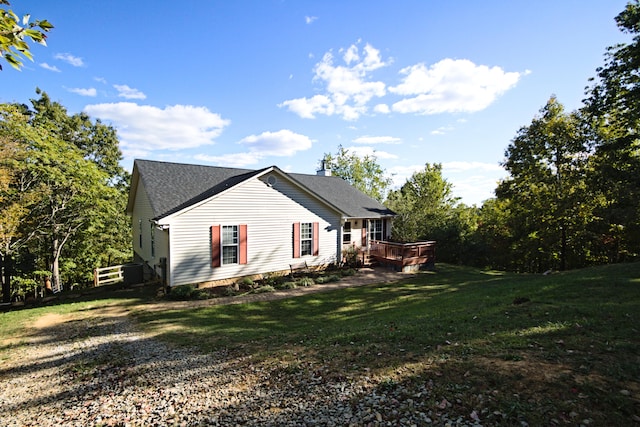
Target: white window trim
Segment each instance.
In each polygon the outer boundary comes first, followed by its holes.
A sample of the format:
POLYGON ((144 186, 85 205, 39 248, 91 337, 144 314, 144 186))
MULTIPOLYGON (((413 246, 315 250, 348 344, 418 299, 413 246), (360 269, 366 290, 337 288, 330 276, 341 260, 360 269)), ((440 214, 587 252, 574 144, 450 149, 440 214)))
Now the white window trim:
POLYGON ((235 265, 240 263, 240 226, 237 224, 228 224, 226 225, 220 225, 220 265, 235 265), (224 235, 225 237, 225 227, 235 227, 235 236, 236 242, 233 244, 225 244, 224 235), (227 247, 236 247, 235 256, 235 262, 225 262, 225 255, 224 248, 227 247))

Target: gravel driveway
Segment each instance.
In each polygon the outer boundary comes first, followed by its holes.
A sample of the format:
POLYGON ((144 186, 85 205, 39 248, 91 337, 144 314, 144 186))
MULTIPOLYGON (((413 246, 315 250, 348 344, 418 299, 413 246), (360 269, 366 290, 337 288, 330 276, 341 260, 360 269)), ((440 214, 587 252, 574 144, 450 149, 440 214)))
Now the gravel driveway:
POLYGON ((0 426, 208 426, 261 425, 265 426, 430 425, 468 425, 459 420, 447 420, 445 402, 440 409, 424 406, 432 384, 426 382, 408 389, 400 386, 391 388, 379 387, 380 379, 370 378, 365 371, 351 377, 323 377, 322 366, 306 366, 304 362, 292 369, 253 361, 250 355, 239 356, 223 352, 202 354, 186 349, 172 348, 137 329, 124 309, 115 306, 95 308, 71 317, 48 315, 35 321, 32 333, 21 346, 17 344, 0 368, 0 426))

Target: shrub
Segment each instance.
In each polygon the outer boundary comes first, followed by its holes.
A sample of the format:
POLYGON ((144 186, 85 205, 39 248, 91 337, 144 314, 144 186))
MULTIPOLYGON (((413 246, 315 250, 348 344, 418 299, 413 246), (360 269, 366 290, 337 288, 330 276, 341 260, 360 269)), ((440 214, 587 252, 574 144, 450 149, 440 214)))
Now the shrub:
POLYGON ((193 285, 179 285, 171 288, 169 293, 168 298, 176 300, 186 300, 191 299, 192 295, 196 290, 193 285))
POLYGON ((310 277, 301 277, 297 282, 298 285, 303 287, 312 286, 315 282, 313 281, 315 280, 310 277))
POLYGON ((293 281, 287 281, 278 286, 277 289, 293 289, 297 288, 297 283, 293 281))
POLYGON ((270 286, 276 288, 283 284, 286 279, 285 277, 278 275, 273 274, 269 274, 264 277, 262 281, 262 285, 265 286, 270 286))
POLYGON ((234 285, 230 285, 225 288, 223 295, 226 296, 230 297, 238 295, 239 291, 238 290, 234 285))
POLYGON ((188 284, 189 285, 180 285, 172 288, 167 296, 169 299, 176 300, 199 300, 206 299, 210 298, 210 294, 205 290, 198 289, 192 285, 188 284))
POLYGON ((274 292, 275 290, 275 288, 273 286, 269 285, 265 285, 257 288, 252 292, 257 293, 267 293, 274 292))
POLYGON ((356 274, 356 270, 352 268, 349 268, 341 271, 341 275, 346 277, 347 276, 352 276, 356 274))
POLYGON ((243 289, 252 289, 254 286, 254 282, 251 278, 247 277, 243 277, 239 282, 238 281, 236 287, 236 291, 242 288, 243 289))
POLYGON ((359 254, 358 250, 354 247, 348 247, 343 253, 344 264, 347 266, 352 268, 361 266, 361 262, 359 258, 359 254))
POLYGON ((316 283, 322 284, 327 283, 339 281, 341 280, 341 276, 333 274, 331 275, 323 276, 319 277, 316 279, 316 283))

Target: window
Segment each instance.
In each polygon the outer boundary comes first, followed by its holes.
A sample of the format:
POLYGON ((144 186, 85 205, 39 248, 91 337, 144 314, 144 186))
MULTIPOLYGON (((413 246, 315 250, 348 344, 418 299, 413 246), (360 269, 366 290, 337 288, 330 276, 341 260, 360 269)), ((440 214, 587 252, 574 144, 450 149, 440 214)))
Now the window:
POLYGON ((383 224, 381 219, 374 219, 369 221, 369 237, 370 241, 373 240, 382 241, 383 239, 383 224))
POLYGON ((238 263, 238 251, 239 241, 238 226, 235 225, 231 226, 222 226, 222 265, 230 264, 234 264, 238 263))
POLYGON ((239 225, 231 225, 227 226, 215 225, 211 226, 211 267, 215 268, 230 264, 248 264, 247 225, 241 224, 239 225))
POLYGON ((300 223, 298 222, 293 224, 293 257, 298 258, 309 255, 317 256, 319 253, 319 222, 307 223, 300 223))
POLYGON ((351 242, 351 221, 346 221, 343 227, 343 244, 350 244, 351 242))
POLYGON ((310 255, 312 254, 313 230, 312 223, 301 223, 301 229, 300 250, 301 256, 310 255))

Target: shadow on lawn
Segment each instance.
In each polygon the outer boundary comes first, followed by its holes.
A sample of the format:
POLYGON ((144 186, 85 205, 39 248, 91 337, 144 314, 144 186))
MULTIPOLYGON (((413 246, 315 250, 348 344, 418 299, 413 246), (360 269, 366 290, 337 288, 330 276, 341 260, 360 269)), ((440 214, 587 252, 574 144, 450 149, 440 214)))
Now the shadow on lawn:
POLYGON ((289 363, 309 363, 315 366, 325 366, 337 379, 346 375, 387 377, 402 390, 406 385, 430 382, 435 384, 431 399, 441 395, 461 413, 478 409, 471 404, 484 395, 481 406, 487 414, 495 412, 492 422, 511 424, 523 419, 546 424, 550 419, 575 421, 578 416, 608 424, 615 418, 625 424, 638 415, 639 341, 636 321, 640 308, 639 264, 603 267, 547 276, 512 275, 439 265, 438 272, 421 274, 415 278, 385 285, 360 287, 285 300, 163 313, 138 313, 137 319, 164 339, 200 347, 204 352, 224 348, 236 349, 265 362, 275 359, 289 363), (412 374, 405 378, 395 371, 411 366, 412 374))
MULTIPOLYGON (((640 264, 546 276, 516 276, 441 265, 436 273, 427 273, 395 283, 355 288, 276 301, 163 312, 136 311, 134 318, 149 334, 139 335, 125 314, 129 304, 119 313, 104 313, 98 305, 84 309, 93 315, 38 329, 29 339, 51 350, 46 358, 30 359, 0 369, 0 394, 12 394, 5 380, 56 373, 64 387, 50 393, 46 390, 15 403, 0 397, 0 411, 5 414, 19 413, 22 408, 39 409, 43 421, 52 414, 77 410, 97 417, 106 395, 112 402, 124 402, 133 395, 145 400, 147 407, 133 406, 129 413, 115 409, 115 419, 151 420, 152 414, 164 413, 168 401, 176 406, 175 420, 190 421, 195 415, 228 424, 239 422, 265 424, 350 414, 357 423, 379 410, 370 403, 382 395, 397 412, 390 410, 381 414, 384 421, 401 423, 401 418, 424 413, 437 424, 446 417, 472 423, 476 417, 486 425, 541 425, 589 422, 598 425, 626 425, 638 415, 639 344, 636 315, 640 312, 640 264), (197 410, 180 408, 180 398, 206 402, 197 410), (166 341, 189 346, 184 348, 162 343, 166 341), (525 303, 514 304, 516 298, 527 298, 525 303), (229 378, 243 385, 236 389, 229 378), (248 419, 238 418, 248 412, 248 419)), ((348 423, 346 418, 334 418, 335 423, 348 423)))

